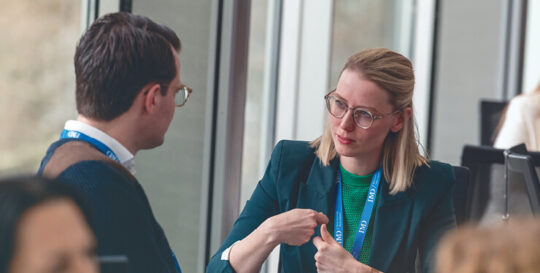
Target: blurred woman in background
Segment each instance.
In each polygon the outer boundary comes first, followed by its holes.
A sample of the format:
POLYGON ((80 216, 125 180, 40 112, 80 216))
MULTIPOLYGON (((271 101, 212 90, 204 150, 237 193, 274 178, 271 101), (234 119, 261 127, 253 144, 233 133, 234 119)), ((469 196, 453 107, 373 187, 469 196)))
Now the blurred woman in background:
POLYGON ((73 190, 64 184, 37 177, 5 179, 0 182, 0 272, 15 273, 98 273, 98 266, 95 254, 96 242, 89 224, 88 214, 82 201, 73 190))
POLYGON ((495 140, 494 147, 501 149, 507 149, 518 144, 525 143, 526 147, 528 151, 540 151, 540 83, 533 92, 514 97, 510 102, 502 116, 500 123, 500 130, 495 140))
POLYGON ((443 239, 437 252, 437 273, 483 273, 487 272, 492 273, 535 273, 540 271, 540 220, 536 219, 510 219, 508 224, 507 222, 495 227, 476 227, 470 226, 461 228, 449 234, 443 239))

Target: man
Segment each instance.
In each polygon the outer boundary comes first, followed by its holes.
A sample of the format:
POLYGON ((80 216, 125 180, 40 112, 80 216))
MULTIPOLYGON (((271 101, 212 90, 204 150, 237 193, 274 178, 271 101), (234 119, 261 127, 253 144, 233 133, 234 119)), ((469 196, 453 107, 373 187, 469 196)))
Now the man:
POLYGON ((177 55, 181 48, 180 41, 174 32, 166 26, 160 25, 143 16, 126 13, 112 13, 97 19, 81 38, 76 49, 75 57, 77 120, 67 121, 59 139, 50 146, 37 173, 49 177, 57 177, 74 186, 85 195, 92 209, 92 224, 97 234, 99 255, 127 255, 131 272, 180 272, 180 268, 164 234, 153 214, 144 191, 134 176, 135 172, 134 155, 140 150, 153 148, 162 144, 176 107, 183 106, 192 90, 183 85, 179 77, 180 65, 177 55))

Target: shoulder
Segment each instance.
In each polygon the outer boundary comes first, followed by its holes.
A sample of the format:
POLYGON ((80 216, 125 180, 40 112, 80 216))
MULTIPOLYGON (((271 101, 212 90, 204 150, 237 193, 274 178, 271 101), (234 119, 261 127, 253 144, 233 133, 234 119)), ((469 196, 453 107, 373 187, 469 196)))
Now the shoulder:
POLYGON ((58 147, 62 146, 62 145, 71 141, 73 141, 69 139, 61 139, 52 143, 48 148, 40 164, 40 166, 38 170, 38 175, 42 175, 43 170, 48 163, 58 147))
POLYGON ((428 165, 423 165, 417 168, 414 175, 414 187, 416 191, 435 194, 435 193, 449 190, 454 185, 455 181, 455 176, 453 168, 450 164, 432 160, 430 160, 428 165))
POLYGON ((272 153, 271 159, 272 163, 276 163, 281 166, 287 166, 291 165, 296 167, 306 165, 306 164, 311 165, 316 157, 315 153, 315 149, 311 147, 308 141, 284 140, 280 140, 276 145, 272 153))
POLYGON ((131 196, 133 191, 133 185, 138 182, 133 180, 123 172, 116 167, 106 162, 98 160, 86 160, 75 163, 67 168, 58 175, 58 178, 74 186, 84 193, 92 195, 120 195, 131 196))
POLYGON ((124 173, 119 170, 108 162, 100 160, 84 160, 75 163, 66 168, 60 175, 61 176, 68 174, 78 173, 83 175, 89 179, 94 179, 97 177, 112 177, 120 179, 126 179, 129 177, 125 177, 124 173))
POLYGON ((525 113, 534 112, 538 111, 539 107, 540 99, 540 94, 534 93, 529 94, 522 94, 515 97, 511 100, 508 106, 507 114, 512 114, 525 113))
POLYGON ((80 161, 93 159, 96 160, 106 158, 105 156, 94 148, 87 142, 75 140, 61 140, 52 144, 48 151, 40 169, 40 172, 45 176, 53 178, 56 177, 70 166, 80 161))
POLYGON ((275 148, 289 154, 296 154, 305 156, 308 155, 314 155, 314 148, 310 145, 308 141, 290 140, 281 140, 276 144, 275 148))

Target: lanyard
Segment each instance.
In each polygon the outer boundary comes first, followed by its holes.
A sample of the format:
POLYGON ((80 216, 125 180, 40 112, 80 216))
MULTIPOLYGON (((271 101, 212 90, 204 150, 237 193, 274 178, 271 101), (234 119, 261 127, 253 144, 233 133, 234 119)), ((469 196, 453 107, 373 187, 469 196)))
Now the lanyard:
MULTIPOLYGON (((361 217, 351 253, 357 261, 361 251, 374 206, 379 184, 381 179, 381 168, 379 167, 374 174, 371 181, 368 194, 361 217)), ((335 194, 335 198, 334 235, 335 240, 343 246, 343 216, 341 171, 338 170, 337 182, 338 184, 335 194)))
POLYGON ((173 252, 171 248, 172 257, 174 264, 175 267, 178 273, 182 273, 181 269, 175 254, 174 251, 173 252))
POLYGON ((85 141, 89 143, 95 147, 105 155, 119 163, 120 163, 120 161, 114 152, 107 146, 98 140, 80 132, 73 130, 63 130, 60 136, 60 139, 79 139, 85 141))

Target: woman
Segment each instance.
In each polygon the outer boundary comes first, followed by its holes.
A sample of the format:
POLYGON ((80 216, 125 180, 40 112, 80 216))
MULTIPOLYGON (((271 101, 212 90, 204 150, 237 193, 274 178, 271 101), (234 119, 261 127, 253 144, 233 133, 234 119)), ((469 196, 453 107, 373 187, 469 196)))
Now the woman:
POLYGON ((35 177, 36 178, 27 178, 9 179, 0 181, 0 272, 15 273, 23 272, 28 273, 48 272, 55 273, 95 273, 99 271, 95 254, 96 241, 88 223, 88 212, 82 209, 82 203, 72 190, 64 185, 57 182, 35 177))
POLYGON ((414 77, 411 62, 401 55, 386 49, 372 49, 363 51, 349 58, 342 71, 336 88, 325 96, 329 119, 323 135, 311 143, 299 141, 281 141, 275 147, 266 172, 222 246, 210 261, 206 272, 257 272, 268 255, 275 246, 280 245, 280 272, 414 272, 415 258, 419 249, 425 272, 430 272, 432 250, 443 233, 455 226, 452 198, 454 176, 451 166, 437 162, 429 162, 419 152, 415 136, 412 103, 414 77))
POLYGON ((480 273, 484 272, 495 273, 535 273, 539 271, 540 265, 540 221, 534 218, 526 219, 516 219, 512 218, 509 222, 498 226, 480 227, 469 226, 455 230, 446 236, 441 242, 437 252, 437 273, 451 273, 455 272, 466 273, 480 273))
POLYGON ((520 95, 512 99, 503 113, 504 113, 499 124, 500 130, 494 143, 494 147, 502 149, 507 149, 521 143, 525 143, 527 150, 532 151, 540 151, 540 83, 533 92, 520 95))

